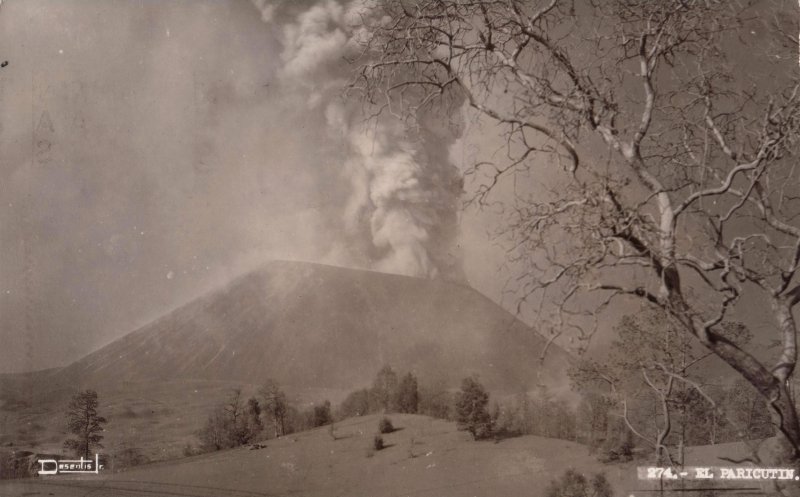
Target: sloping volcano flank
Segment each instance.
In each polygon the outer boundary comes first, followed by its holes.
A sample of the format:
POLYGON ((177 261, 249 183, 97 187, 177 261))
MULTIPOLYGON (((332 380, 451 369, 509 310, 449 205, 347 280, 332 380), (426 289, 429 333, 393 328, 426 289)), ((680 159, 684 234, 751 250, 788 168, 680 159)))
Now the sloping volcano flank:
POLYGON ((239 381, 258 384, 270 377, 293 388, 328 388, 351 389, 369 384, 378 369, 386 363, 401 371, 412 370, 424 381, 443 381, 454 387, 465 376, 476 373, 492 391, 518 392, 542 384, 563 384, 569 355, 552 345, 543 364, 538 361, 545 339, 480 293, 458 284, 300 262, 275 262, 236 279, 227 286, 191 302, 51 375, 77 384, 94 385, 180 378, 239 381))

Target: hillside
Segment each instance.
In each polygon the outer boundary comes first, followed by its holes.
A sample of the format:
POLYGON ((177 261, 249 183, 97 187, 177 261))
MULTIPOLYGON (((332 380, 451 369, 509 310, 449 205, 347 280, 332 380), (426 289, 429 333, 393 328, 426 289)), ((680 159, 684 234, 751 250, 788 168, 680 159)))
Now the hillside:
POLYGON ((635 464, 605 467, 593 458, 586 447, 572 442, 529 436, 499 441, 474 442, 466 432, 457 431, 453 423, 415 415, 393 415, 392 419, 398 430, 384 437, 388 447, 378 452, 369 451, 380 416, 353 417, 336 425, 336 441, 331 437, 326 427, 267 442, 267 447, 261 450, 235 449, 168 462, 147 465, 119 473, 108 471, 98 476, 90 475, 79 481, 64 475, 11 482, 0 482, 0 493, 5 496, 38 495, 75 496, 84 495, 89 491, 96 497, 109 495, 252 496, 284 495, 305 496, 372 496, 412 495, 420 497, 525 495, 534 497, 543 496, 548 481, 568 467, 578 468, 590 477, 597 471, 605 471, 615 490, 632 489, 636 478, 635 464))
POLYGON ((513 394, 545 384, 555 389, 565 388, 569 354, 551 345, 542 365, 538 359, 546 340, 500 307, 470 288, 452 283, 298 262, 274 262, 181 307, 64 368, 0 377, 0 442, 57 450, 64 438, 61 416, 68 395, 81 388, 98 389, 104 414, 109 419, 108 448, 132 442, 157 458, 156 450, 176 454, 203 421, 211 407, 238 385, 249 395, 267 378, 275 378, 297 403, 318 402, 326 398, 337 403, 349 391, 369 385, 379 368, 387 363, 399 371, 413 371, 422 382, 457 387, 462 377, 477 373, 493 395, 513 394))
MULTIPOLYGON (((543 497, 550 482, 572 467, 590 479, 599 472, 604 473, 616 495, 648 495, 657 491, 658 483, 637 480, 637 466, 653 464, 649 455, 627 463, 601 464, 584 445, 568 441, 532 436, 476 442, 452 423, 423 416, 398 414, 390 416, 397 431, 383 436, 388 448, 376 452, 370 449, 380 415, 351 418, 336 424, 335 440, 325 427, 268 441, 265 448, 252 451, 245 447, 170 461, 143 465, 127 471, 115 472, 110 468, 97 475, 61 475, 0 482, 0 495, 11 497, 38 495, 76 497, 90 494, 94 497, 126 495, 133 496, 242 497, 286 496, 311 497, 344 496, 400 496, 433 497, 520 496, 543 497)), ((728 465, 719 456, 737 456, 744 453, 744 444, 738 443, 690 448, 686 458, 689 464, 709 466, 728 465)), ((739 481, 686 483, 693 486, 722 487, 740 495, 762 495, 756 484, 739 481)), ((683 482, 668 483, 676 490, 685 490, 683 482)))
POLYGON ((421 377, 454 385, 465 376, 477 373, 490 389, 512 392, 533 388, 537 383, 562 382, 569 355, 556 347, 550 347, 544 365, 537 360, 546 340, 503 309, 471 288, 451 283, 306 263, 274 262, 260 270, 238 278, 225 287, 189 303, 65 367, 29 376, 41 390, 80 386, 118 386, 128 382, 173 380, 177 378, 258 382, 270 377, 295 388, 353 388, 367 383, 384 363, 415 372, 421 377))

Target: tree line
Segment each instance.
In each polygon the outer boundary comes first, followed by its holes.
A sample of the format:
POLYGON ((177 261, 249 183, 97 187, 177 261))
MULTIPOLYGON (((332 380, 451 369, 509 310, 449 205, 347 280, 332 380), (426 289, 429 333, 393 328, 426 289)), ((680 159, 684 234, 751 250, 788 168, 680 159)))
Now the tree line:
MULTIPOLYGON (((327 400, 317 405, 302 409, 290 403, 283 389, 273 380, 269 380, 260 387, 257 394, 245 400, 241 389, 237 388, 232 390, 228 397, 209 414, 204 425, 196 434, 200 442, 198 450, 202 452, 220 450, 240 446, 259 440, 279 437, 300 431, 330 424, 333 420, 331 403, 327 400)), ((188 445, 184 451, 184 455, 190 455, 196 451, 188 445)))
POLYGON ((529 434, 571 440, 575 438, 576 426, 575 414, 566 401, 557 398, 544 388, 533 394, 525 392, 509 399, 491 401, 490 394, 476 375, 462 379, 460 390, 453 390, 442 384, 421 383, 411 372, 400 376, 389 366, 384 366, 377 374, 371 387, 350 392, 337 411, 337 419, 376 413, 415 413, 456 422, 460 429, 467 431, 476 439, 524 435, 529 434))

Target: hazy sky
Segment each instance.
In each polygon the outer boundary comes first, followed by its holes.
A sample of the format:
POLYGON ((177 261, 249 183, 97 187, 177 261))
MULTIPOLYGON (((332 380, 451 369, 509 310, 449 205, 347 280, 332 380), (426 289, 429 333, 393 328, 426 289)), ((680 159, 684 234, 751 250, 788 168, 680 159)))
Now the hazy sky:
MULTIPOLYGON (((506 253, 487 237, 499 218, 491 212, 461 211, 461 167, 476 158, 503 152, 497 131, 459 115, 421 117, 422 137, 409 136, 403 127, 386 119, 364 131, 355 102, 342 100, 339 91, 349 72, 343 58, 359 32, 351 28, 353 13, 336 1, 222 0, 5 0, 0 6, 0 59, 10 63, 0 70, 0 346, 0 373, 64 365, 249 270, 274 259, 305 260, 465 282, 500 303, 508 270, 501 268, 506 253)), ((604 327, 612 326, 620 314, 611 313, 604 327)))
POLYGON ((360 139, 349 106, 335 99, 335 80, 343 74, 338 33, 325 34, 326 24, 347 15, 324 3, 321 11, 298 17, 312 3, 292 2, 272 19, 249 1, 7 0, 0 7, 0 57, 10 63, 0 71, 0 339, 0 372, 61 366, 243 272, 275 258, 310 260, 410 274, 466 280, 495 299, 501 284, 494 271, 501 258, 484 236, 491 222, 478 215, 457 219, 458 171, 447 156, 460 154, 453 142, 460 130, 430 128, 438 140, 420 144, 404 143, 401 130, 388 124, 376 129, 368 143, 360 139))

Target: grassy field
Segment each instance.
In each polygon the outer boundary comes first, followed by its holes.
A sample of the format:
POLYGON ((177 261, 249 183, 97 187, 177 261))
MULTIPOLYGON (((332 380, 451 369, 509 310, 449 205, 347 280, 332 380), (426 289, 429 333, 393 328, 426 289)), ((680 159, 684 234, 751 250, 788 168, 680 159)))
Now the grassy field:
POLYGON ((335 425, 333 433, 326 427, 270 441, 264 449, 241 448, 142 466, 123 472, 108 472, 79 478, 61 475, 0 483, 0 494, 4 497, 31 495, 78 496, 91 491, 92 497, 123 495, 232 496, 402 496, 543 496, 550 480, 568 467, 574 467, 590 476, 598 471, 605 471, 615 490, 615 495, 628 495, 637 485, 635 464, 605 466, 597 462, 586 447, 572 442, 529 436, 493 441, 473 442, 468 434, 457 430, 453 423, 415 415, 391 415, 396 431, 383 436, 387 447, 379 451, 372 450, 372 440, 377 431, 379 416, 368 416, 349 419, 335 425))
MULTIPOLYGON (((466 432, 458 431, 453 423, 423 416, 394 414, 389 417, 397 430, 383 436, 387 448, 377 451, 372 448, 380 417, 375 415, 353 418, 337 423, 332 431, 325 427, 268 441, 265 448, 255 450, 245 447, 139 466, 125 471, 104 470, 98 475, 58 475, 19 480, 0 481, 0 497, 18 497, 38 495, 71 497, 150 496, 236 497, 287 496, 319 497, 340 496, 387 497, 394 496, 435 497, 519 496, 543 497, 550 482, 569 468, 574 468, 589 478, 603 471, 617 496, 654 496, 655 484, 637 480, 637 466, 651 464, 649 458, 621 464, 601 464, 587 447, 573 442, 532 436, 525 436, 495 441, 473 441, 466 432)), ((743 443, 689 448, 686 457, 688 465, 732 465, 721 460, 719 456, 738 457, 745 454, 743 443)), ((725 494, 762 495, 759 490, 728 490, 725 494)), ((755 486, 732 482, 736 487, 755 486)), ((700 495, 694 491, 681 495, 700 495)))
MULTIPOLYGON (((196 447, 198 443, 195 433, 204 423, 209 413, 229 396, 233 388, 241 388, 245 398, 257 394, 258 386, 229 381, 193 380, 178 379, 174 381, 126 383, 123 389, 100 388, 98 393, 102 401, 100 414, 108 419, 103 442, 105 454, 115 454, 125 448, 135 448, 151 461, 181 457, 187 444, 196 447)), ((63 450, 63 442, 68 436, 64 420, 68 398, 62 395, 38 400, 30 405, 0 410, 0 451, 13 449, 35 452, 67 455, 63 450)), ((346 392, 320 389, 315 390, 305 389, 290 398, 294 405, 303 408, 326 399, 338 402, 346 392)))

